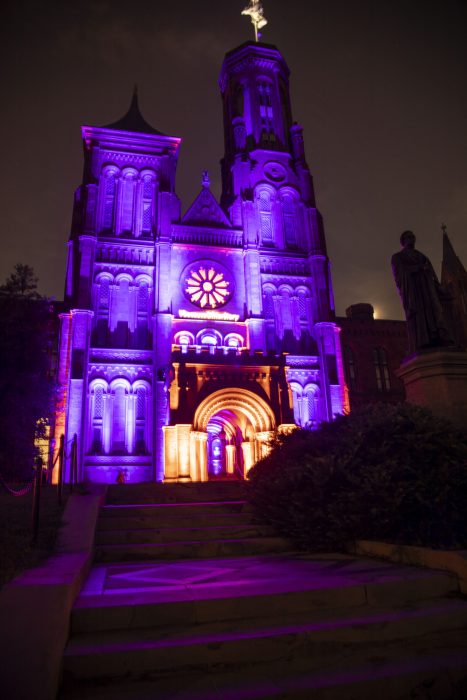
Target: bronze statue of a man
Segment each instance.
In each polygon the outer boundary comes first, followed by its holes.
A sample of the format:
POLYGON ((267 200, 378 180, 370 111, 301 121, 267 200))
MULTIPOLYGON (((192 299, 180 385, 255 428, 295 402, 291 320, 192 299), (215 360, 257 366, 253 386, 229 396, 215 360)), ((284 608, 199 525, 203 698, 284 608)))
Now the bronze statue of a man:
POLYGON ((405 231, 400 238, 402 250, 392 256, 391 262, 393 274, 402 302, 406 316, 409 346, 409 354, 413 354, 420 350, 453 344, 444 319, 441 301, 443 291, 430 261, 424 254, 415 249, 415 234, 411 231, 405 231))

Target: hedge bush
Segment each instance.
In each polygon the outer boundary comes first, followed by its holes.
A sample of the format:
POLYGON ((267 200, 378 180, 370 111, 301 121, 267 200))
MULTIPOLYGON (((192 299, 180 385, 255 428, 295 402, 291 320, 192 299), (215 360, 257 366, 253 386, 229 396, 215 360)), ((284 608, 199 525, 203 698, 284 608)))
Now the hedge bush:
POLYGON ((258 515, 272 524, 278 532, 292 538, 299 547, 314 551, 327 551, 344 548, 355 539, 374 539, 397 543, 438 547, 462 548, 467 546, 467 434, 424 409, 407 404, 381 405, 366 406, 321 427, 317 431, 298 430, 277 440, 270 455, 259 461, 250 472, 250 499, 258 515))

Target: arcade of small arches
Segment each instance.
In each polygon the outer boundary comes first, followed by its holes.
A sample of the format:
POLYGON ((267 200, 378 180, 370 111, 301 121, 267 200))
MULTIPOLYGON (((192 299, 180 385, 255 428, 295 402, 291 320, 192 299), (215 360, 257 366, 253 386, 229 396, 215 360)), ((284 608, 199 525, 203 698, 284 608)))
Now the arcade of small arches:
POLYGON ((321 395, 319 386, 314 383, 308 383, 303 386, 298 381, 290 381, 289 386, 292 393, 294 417, 296 424, 302 428, 313 429, 317 427, 320 421, 321 413, 320 409, 321 395))
POLYGON ((257 224, 261 237, 261 244, 266 247, 271 247, 295 249, 303 249, 306 242, 301 240, 299 233, 305 229, 302 219, 303 215, 299 194, 292 188, 287 186, 277 189, 271 185, 263 183, 256 187, 254 195, 257 215, 257 224))
POLYGON ((191 350, 198 351, 202 348, 208 348, 212 354, 218 349, 222 349, 226 352, 231 351, 238 351, 245 347, 245 339, 240 333, 231 332, 223 335, 217 330, 210 328, 205 328, 194 334, 185 330, 177 332, 174 336, 174 346, 182 351, 182 353, 186 353, 191 350))
POLYGON ((90 383, 88 401, 89 418, 87 422, 88 431, 84 438, 84 450, 86 454, 101 455, 141 455, 150 454, 152 450, 152 416, 151 386, 147 381, 139 379, 131 383, 127 378, 119 377, 109 382, 102 378, 95 379, 90 383))
POLYGON ((134 276, 127 272, 114 275, 107 271, 103 271, 96 277, 93 287, 93 303, 94 315, 93 344, 99 346, 108 345, 121 348, 133 347, 143 349, 147 348, 150 343, 149 321, 151 313, 152 287, 152 278, 146 274, 141 274, 134 276))
POLYGON ((155 196, 157 181, 157 175, 153 170, 145 169, 139 171, 132 167, 119 168, 111 163, 103 167, 98 194, 97 223, 97 230, 106 235, 111 235, 114 231, 117 236, 141 238, 151 237, 155 218, 155 196))
POLYGON ((306 286, 300 285, 294 288, 289 284, 284 284, 277 286, 271 283, 266 283, 262 289, 264 319, 268 325, 273 326, 276 334, 279 338, 283 338, 285 331, 290 330, 298 340, 304 331, 311 332, 313 325, 312 298, 309 290, 306 286))

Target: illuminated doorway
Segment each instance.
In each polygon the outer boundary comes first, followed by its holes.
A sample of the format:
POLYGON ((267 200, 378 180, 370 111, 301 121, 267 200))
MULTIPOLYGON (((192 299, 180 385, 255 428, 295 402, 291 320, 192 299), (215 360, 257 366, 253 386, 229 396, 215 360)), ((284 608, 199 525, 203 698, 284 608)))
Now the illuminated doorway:
POLYGON ((197 433, 205 433, 207 437, 206 446, 207 478, 211 480, 220 479, 244 479, 252 465, 264 455, 275 428, 274 416, 272 411, 265 401, 252 392, 242 389, 225 389, 214 393, 205 399, 196 412, 193 428, 197 433))

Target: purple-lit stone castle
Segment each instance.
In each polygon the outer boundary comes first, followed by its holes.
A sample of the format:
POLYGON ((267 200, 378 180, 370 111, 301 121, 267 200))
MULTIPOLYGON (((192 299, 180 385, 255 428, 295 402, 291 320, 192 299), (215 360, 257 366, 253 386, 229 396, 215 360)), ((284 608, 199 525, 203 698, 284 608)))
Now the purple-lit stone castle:
MULTIPOLYGON (((180 139, 161 134, 143 120, 135 96, 129 111, 120 121, 105 127, 83 127, 85 162, 83 182, 76 192, 66 280, 66 298, 70 311, 61 316, 60 353, 60 389, 55 436, 64 432, 67 446, 77 434, 78 479, 98 482, 137 481, 202 481, 218 477, 244 477, 252 465, 268 450, 270 437, 298 425, 310 429, 344 411, 345 393, 338 329, 335 324, 330 272, 321 217, 316 208, 311 176, 306 161, 301 127, 292 121, 289 93, 289 70, 280 52, 273 46, 249 42, 227 54, 219 78, 224 107, 225 153, 222 163, 222 193, 220 205, 210 191, 208 175, 204 174, 200 193, 183 217, 174 186, 180 139)), ((66 475, 69 479, 70 462, 67 457, 66 475)))

